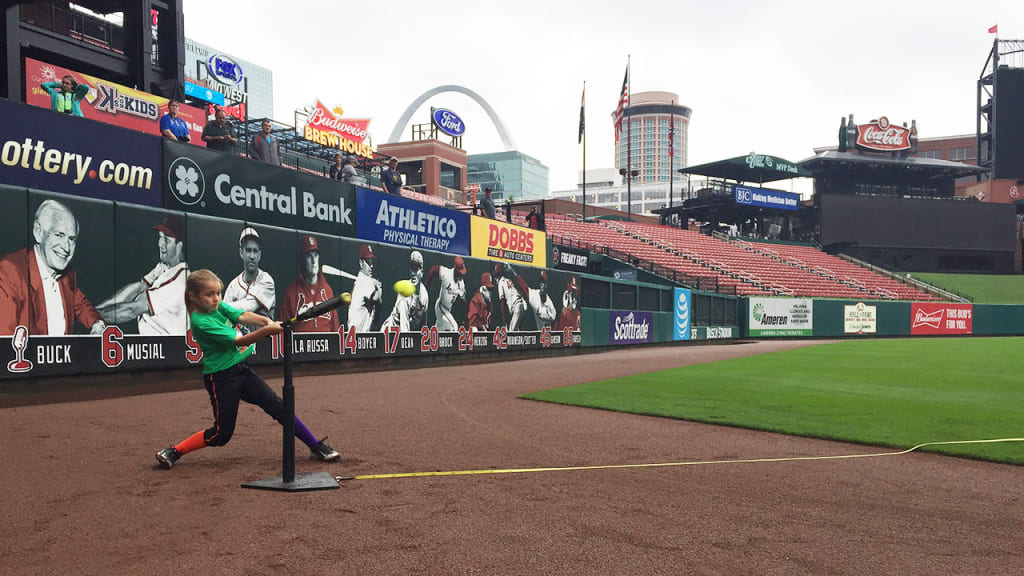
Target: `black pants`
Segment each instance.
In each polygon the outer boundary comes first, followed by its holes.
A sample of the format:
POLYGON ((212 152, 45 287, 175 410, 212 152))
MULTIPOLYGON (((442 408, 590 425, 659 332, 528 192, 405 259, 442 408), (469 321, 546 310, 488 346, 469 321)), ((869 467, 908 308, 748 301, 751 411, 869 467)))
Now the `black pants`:
POLYGON ((228 443, 234 432, 240 399, 258 406, 275 420, 283 425, 284 410, 282 399, 246 363, 243 362, 224 370, 209 374, 204 374, 204 384, 209 394, 214 416, 214 425, 204 431, 204 439, 208 446, 222 446, 228 443))

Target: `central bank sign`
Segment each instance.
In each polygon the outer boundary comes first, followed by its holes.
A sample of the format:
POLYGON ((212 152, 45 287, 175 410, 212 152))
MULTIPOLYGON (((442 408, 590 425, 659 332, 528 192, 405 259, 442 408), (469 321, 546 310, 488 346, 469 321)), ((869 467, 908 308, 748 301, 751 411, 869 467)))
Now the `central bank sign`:
POLYGON ((809 299, 785 298, 749 298, 748 329, 750 337, 812 336, 813 331, 813 300, 809 299))
POLYGON ((164 139, 164 207, 202 214, 349 237, 355 237, 355 186, 206 149, 164 139))

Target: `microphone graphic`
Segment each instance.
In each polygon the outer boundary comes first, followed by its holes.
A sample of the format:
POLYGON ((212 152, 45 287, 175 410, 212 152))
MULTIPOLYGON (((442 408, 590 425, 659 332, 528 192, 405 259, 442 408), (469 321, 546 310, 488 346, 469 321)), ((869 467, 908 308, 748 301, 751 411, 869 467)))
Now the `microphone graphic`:
POLYGON ((9 372, 16 373, 20 373, 29 371, 33 368, 33 364, 29 361, 24 359, 25 350, 27 347, 29 336, 28 329, 24 326, 18 326, 15 330, 11 343, 12 348, 16 351, 16 359, 8 363, 7 368, 9 372))

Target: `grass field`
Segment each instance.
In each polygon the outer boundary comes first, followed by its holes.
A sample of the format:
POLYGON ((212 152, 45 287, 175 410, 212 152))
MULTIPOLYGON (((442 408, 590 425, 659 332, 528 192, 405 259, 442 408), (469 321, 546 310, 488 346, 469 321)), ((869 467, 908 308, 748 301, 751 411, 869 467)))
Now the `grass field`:
MULTIPOLYGON (((850 341, 710 363, 527 394, 522 397, 542 401, 689 420, 881 446, 905 448, 928 442, 1024 437, 1024 380, 1021 376, 1019 356, 1024 337, 850 341)), ((1024 465, 1024 442, 928 447, 928 451, 1024 465)))
POLYGON ((1024 303, 1024 275, 1000 275, 913 273, 914 277, 943 289, 969 297, 974 303, 1003 304, 1019 304, 1024 303))

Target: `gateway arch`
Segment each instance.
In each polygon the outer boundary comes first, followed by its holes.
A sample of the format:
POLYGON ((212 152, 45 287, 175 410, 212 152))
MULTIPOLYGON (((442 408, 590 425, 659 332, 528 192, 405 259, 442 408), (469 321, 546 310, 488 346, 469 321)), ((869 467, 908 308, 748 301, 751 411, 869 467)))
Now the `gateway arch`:
POLYGON ((442 85, 427 91, 414 100, 402 115, 389 136, 387 143, 394 143, 399 142, 403 131, 409 123, 416 110, 430 98, 438 94, 449 92, 455 92, 463 94, 475 100, 489 116, 501 139, 506 152, 516 150, 515 142, 500 118, 490 105, 478 94, 469 88, 457 85, 442 85))

